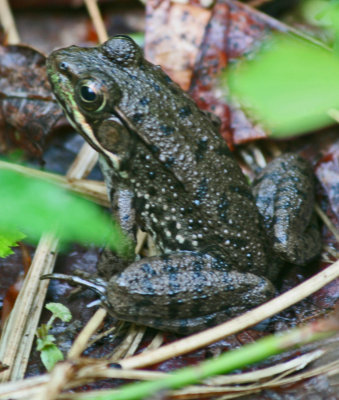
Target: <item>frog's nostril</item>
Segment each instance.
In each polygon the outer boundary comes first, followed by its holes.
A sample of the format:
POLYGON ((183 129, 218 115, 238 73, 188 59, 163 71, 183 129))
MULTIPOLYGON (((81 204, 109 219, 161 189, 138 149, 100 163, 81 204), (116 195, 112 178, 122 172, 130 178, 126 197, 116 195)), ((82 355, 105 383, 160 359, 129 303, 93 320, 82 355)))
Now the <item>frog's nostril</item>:
POLYGON ((63 61, 62 60, 59 64, 59 69, 60 71, 64 71, 64 72, 68 71, 69 67, 69 64, 67 62, 63 61))

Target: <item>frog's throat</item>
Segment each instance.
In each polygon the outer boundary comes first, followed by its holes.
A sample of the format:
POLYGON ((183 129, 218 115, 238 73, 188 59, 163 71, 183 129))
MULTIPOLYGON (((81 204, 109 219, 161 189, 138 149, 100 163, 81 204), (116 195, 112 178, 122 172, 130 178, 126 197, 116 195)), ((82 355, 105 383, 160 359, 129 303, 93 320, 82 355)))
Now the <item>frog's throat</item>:
POLYGON ((96 150, 100 153, 104 155, 111 161, 113 165, 116 170, 120 170, 120 158, 103 148, 99 142, 96 138, 91 127, 87 122, 84 116, 80 113, 75 112, 72 119, 67 112, 66 115, 68 120, 75 130, 81 133, 92 146, 96 150))

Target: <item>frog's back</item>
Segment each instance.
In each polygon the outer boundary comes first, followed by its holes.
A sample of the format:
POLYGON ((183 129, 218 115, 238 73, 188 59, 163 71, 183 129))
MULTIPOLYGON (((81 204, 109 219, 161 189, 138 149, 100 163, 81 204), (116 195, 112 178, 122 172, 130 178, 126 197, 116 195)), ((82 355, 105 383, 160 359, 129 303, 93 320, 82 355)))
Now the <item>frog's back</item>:
MULTIPOLYGON (((158 141, 152 138, 152 145, 148 146, 145 142, 139 143, 131 166, 132 183, 135 194, 137 212, 145 229, 156 235, 156 241, 165 252, 180 250, 188 250, 208 252, 222 258, 231 269, 250 271, 267 276, 267 267, 265 235, 261 227, 260 218, 256 208, 250 188, 240 169, 215 126, 206 114, 200 111, 192 100, 185 95, 179 99, 179 105, 162 105, 162 113, 168 115, 165 119, 150 121, 140 126, 145 138, 149 138, 150 132, 157 136, 158 141), (186 117, 180 117, 180 110, 186 110, 186 117)), ((158 113, 153 111, 152 118, 158 113)))

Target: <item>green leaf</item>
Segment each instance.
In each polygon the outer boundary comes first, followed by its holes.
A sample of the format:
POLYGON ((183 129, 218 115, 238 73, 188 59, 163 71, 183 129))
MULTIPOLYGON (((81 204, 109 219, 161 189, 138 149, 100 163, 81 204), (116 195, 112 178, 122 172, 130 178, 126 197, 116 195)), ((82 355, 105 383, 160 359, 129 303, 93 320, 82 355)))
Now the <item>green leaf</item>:
POLYGON ((52 335, 47 335, 40 338, 38 336, 37 341, 37 345, 36 347, 38 351, 42 351, 45 348, 51 345, 54 345, 55 340, 56 340, 54 336, 52 335))
POLYGON ((13 252, 10 248, 19 245, 16 243, 27 236, 17 230, 13 229, 9 230, 6 230, 0 229, 0 257, 4 258, 13 253, 13 252))
POLYGON ((67 307, 60 303, 51 303, 53 302, 46 304, 45 308, 52 312, 52 313, 55 317, 60 319, 65 322, 69 322, 72 318, 72 315, 70 311, 67 307))
POLYGON ((64 358, 62 353, 58 348, 56 345, 52 344, 49 345, 44 347, 40 354, 41 360, 47 371, 50 371, 58 361, 62 361, 64 358))
POLYGON ((133 249, 131 242, 124 237, 119 226, 113 223, 110 216, 106 214, 96 205, 50 183, 7 170, 0 170, 1 187, 0 192, 0 226, 5 226, 11 229, 19 229, 26 233, 28 238, 38 240, 43 232, 55 232, 62 240, 67 241, 86 243, 91 242, 98 245, 106 243, 113 249, 122 256, 127 256, 132 253, 133 249))
POLYGON ((242 104, 271 130, 274 137, 285 137, 306 132, 326 126, 334 122, 328 115, 329 110, 339 108, 339 58, 332 52, 322 47, 294 38, 277 36, 254 60, 240 63, 229 73, 229 82, 231 93, 239 99, 242 104))
POLYGON ((62 353, 53 342, 56 340, 54 336, 49 334, 48 333, 51 328, 55 318, 58 318, 65 322, 69 322, 71 320, 72 316, 68 308, 63 305, 59 303, 48 303, 45 307, 52 312, 52 316, 47 324, 43 324, 38 328, 36 333, 37 339, 37 344, 36 346, 37 350, 41 352, 40 357, 42 362, 48 371, 52 369, 56 362, 63 360, 63 355, 62 353))

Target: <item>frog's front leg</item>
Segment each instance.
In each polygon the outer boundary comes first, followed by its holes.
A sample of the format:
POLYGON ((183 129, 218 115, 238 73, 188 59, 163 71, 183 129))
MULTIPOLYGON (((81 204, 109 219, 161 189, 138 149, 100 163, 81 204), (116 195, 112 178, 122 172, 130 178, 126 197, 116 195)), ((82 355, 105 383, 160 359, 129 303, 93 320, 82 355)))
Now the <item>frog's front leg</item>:
POLYGON ((190 333, 229 319, 236 315, 260 304, 274 296, 275 289, 271 282, 265 278, 249 273, 243 273, 230 269, 226 263, 210 255, 193 252, 184 251, 171 254, 147 258, 134 262, 123 271, 113 276, 108 283, 107 290, 107 298, 112 314, 119 319, 126 320, 161 329, 182 333, 190 333))
POLYGON ((305 264, 319 254, 321 249, 321 243, 320 234, 314 212, 314 175, 308 162, 295 154, 284 154, 271 162, 260 174, 254 184, 254 194, 257 206, 264 219, 265 228, 273 244, 273 248, 279 257, 289 262, 300 265, 305 264))
MULTIPOLYGON (((107 164, 104 158, 100 157, 99 160, 101 169, 104 176, 109 199, 111 203, 113 216, 121 228, 123 232, 132 242, 136 243, 136 235, 137 229, 135 217, 135 210, 132 204, 133 200, 133 193, 126 186, 119 182, 113 170, 107 164)), ((121 259, 118 255, 109 248, 105 248, 102 253, 99 261, 97 267, 100 275, 108 279, 114 274, 121 271, 127 267, 130 263, 134 261, 134 255, 129 259, 125 260, 121 259)))

